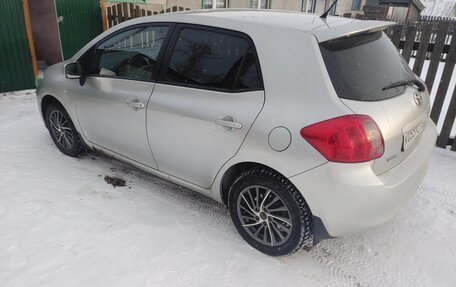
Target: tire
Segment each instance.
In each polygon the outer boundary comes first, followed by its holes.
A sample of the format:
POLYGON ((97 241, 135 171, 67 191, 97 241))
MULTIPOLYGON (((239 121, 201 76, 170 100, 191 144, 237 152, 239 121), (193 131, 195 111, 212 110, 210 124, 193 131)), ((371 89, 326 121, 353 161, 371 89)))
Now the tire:
POLYGON ((63 153, 67 155, 72 157, 76 157, 80 154, 81 150, 81 142, 77 131, 70 117, 64 108, 60 104, 54 103, 50 103, 46 108, 45 119, 46 125, 49 131, 51 137, 58 149, 63 153))
POLYGON ((312 228, 312 216, 309 207, 301 194, 288 179, 274 171, 266 168, 258 168, 243 173, 236 178, 229 191, 228 206, 233 223, 242 237, 254 248, 270 256, 283 256, 292 254, 298 251, 307 243, 311 242, 312 228))

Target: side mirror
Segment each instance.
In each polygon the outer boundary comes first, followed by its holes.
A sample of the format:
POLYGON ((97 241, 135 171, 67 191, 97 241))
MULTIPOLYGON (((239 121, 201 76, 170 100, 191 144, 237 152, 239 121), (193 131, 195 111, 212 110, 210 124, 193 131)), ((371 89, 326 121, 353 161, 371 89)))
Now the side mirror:
POLYGON ((74 63, 69 63, 65 65, 64 70, 66 78, 71 79, 80 79, 83 73, 82 71, 82 67, 79 62, 72 62, 74 63))

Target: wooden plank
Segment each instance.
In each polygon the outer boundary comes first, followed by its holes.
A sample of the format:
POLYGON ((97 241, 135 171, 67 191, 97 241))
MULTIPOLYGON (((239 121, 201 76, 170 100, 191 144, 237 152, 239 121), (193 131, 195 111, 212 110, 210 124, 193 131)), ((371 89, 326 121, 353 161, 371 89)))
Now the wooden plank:
POLYGON ((135 18, 137 18, 141 17, 141 13, 140 9, 141 9, 137 4, 135 7, 135 14, 134 12, 135 18))
POLYGON ((431 113, 431 119, 437 124, 439 119, 442 108, 451 78, 452 74, 453 74, 454 66, 456 62, 456 37, 452 37, 451 43, 450 50, 446 57, 445 64, 436 95, 432 108, 431 113))
POLYGON ((417 31, 417 27, 415 26, 409 26, 411 27, 407 27, 406 37, 404 47, 402 51, 402 55, 406 62, 409 63, 410 57, 413 50, 413 46, 415 42, 416 33, 417 31))
POLYGON ((413 68, 413 72, 417 75, 420 76, 422 71, 425 59, 429 44, 433 26, 434 25, 430 24, 424 26, 422 32, 414 64, 413 68))
POLYGON ((456 135, 454 139, 453 137, 453 143, 451 149, 451 151, 456 151, 456 135))
POLYGON ((107 7, 107 14, 108 28, 114 27, 113 26, 113 20, 112 9, 111 7, 107 7))
POLYGON ((118 15, 117 20, 117 24, 122 23, 124 20, 122 5, 122 3, 120 3, 116 5, 117 7, 117 11, 118 15))
POLYGON ((433 86, 438 67, 439 66, 442 52, 445 45, 445 41, 447 33, 449 26, 449 22, 442 22, 444 23, 439 23, 438 28, 437 35, 435 40, 435 44, 433 46, 431 58, 429 66, 426 77, 425 82, 429 90, 432 91, 433 86))
POLYGON ((118 13, 117 8, 116 6, 112 6, 112 24, 113 26, 117 24, 118 22, 118 13))
POLYGON ((401 35, 403 26, 401 25, 398 25, 394 26, 393 32, 391 40, 395 47, 398 48, 401 40, 401 35))
POLYGON ((456 112, 456 87, 455 87, 449 106, 439 137, 438 137, 436 145, 442 148, 446 148, 454 122, 455 122, 456 112))
POLYGON ((130 17, 129 18, 131 19, 136 18, 135 13, 135 8, 133 3, 129 3, 129 13, 130 17))
POLYGON ((25 25, 28 44, 31 58, 34 77, 35 79, 38 75, 38 68, 37 64, 35 48, 32 30, 30 19, 30 13, 28 0, 23 0, 22 5, 23 3, 23 8, 25 25))
POLYGON ((126 21, 130 19, 128 11, 128 3, 124 2, 120 4, 122 4, 122 22, 126 21))

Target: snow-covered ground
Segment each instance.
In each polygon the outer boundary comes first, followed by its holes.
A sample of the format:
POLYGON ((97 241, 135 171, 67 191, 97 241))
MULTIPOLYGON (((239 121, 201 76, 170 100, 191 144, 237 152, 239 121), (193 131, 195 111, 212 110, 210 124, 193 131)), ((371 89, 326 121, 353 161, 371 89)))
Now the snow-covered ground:
POLYGON ((271 258, 249 247, 237 233, 224 206, 200 195, 137 170, 117 161, 89 153, 77 159, 65 156, 57 150, 42 123, 33 93, 0 96, 0 286, 98 286, 344 286, 456 286, 456 152, 436 148, 427 176, 417 193, 401 212, 388 224, 361 234, 322 242, 310 252, 304 251, 287 258, 271 258), (127 186, 114 188, 103 180, 105 175, 121 177, 127 181, 127 186))

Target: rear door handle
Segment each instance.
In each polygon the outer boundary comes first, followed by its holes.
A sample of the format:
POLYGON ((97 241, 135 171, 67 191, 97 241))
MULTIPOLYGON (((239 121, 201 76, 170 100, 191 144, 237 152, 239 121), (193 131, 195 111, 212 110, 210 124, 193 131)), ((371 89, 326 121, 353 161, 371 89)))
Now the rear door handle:
POLYGON ((235 122, 233 118, 231 117, 226 117, 223 119, 219 119, 215 120, 215 123, 218 125, 222 126, 228 130, 236 129, 240 129, 242 128, 242 124, 238 122, 235 122))
POLYGON ((135 98, 134 99, 130 99, 126 101, 126 104, 135 109, 142 109, 146 106, 143 103, 139 102, 139 100, 135 98))

